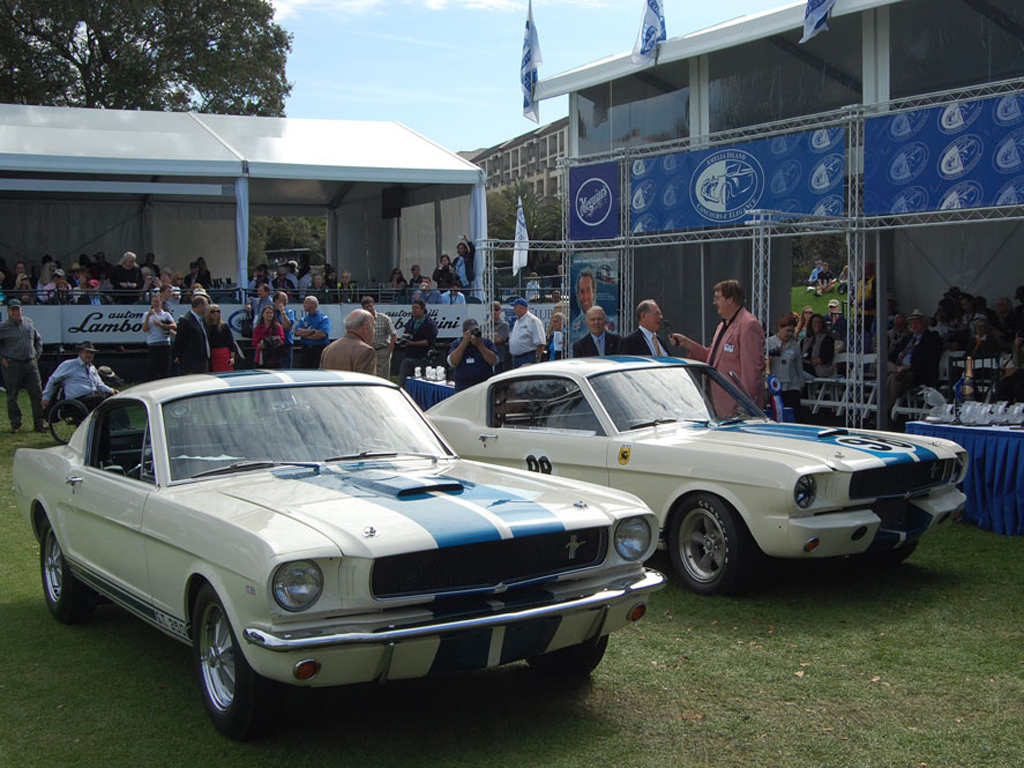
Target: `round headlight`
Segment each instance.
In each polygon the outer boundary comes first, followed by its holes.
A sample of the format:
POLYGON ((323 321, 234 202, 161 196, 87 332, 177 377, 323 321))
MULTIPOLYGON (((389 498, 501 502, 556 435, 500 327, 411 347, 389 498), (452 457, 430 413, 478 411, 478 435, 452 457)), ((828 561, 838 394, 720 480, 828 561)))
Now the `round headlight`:
POLYGON ((314 562, 304 560, 287 563, 278 568, 273 579, 273 592, 276 602, 287 611, 302 611, 314 604, 321 594, 323 586, 322 572, 314 562))
POLYGON ((642 558, 650 546, 652 534, 651 528, 646 518, 640 517, 632 517, 620 521, 616 527, 614 535, 614 544, 616 552, 625 560, 634 561, 642 558))
POLYGON ((811 475, 806 475, 799 478, 795 485, 794 494, 794 498, 798 507, 805 509, 809 507, 815 500, 817 490, 815 478, 811 475))

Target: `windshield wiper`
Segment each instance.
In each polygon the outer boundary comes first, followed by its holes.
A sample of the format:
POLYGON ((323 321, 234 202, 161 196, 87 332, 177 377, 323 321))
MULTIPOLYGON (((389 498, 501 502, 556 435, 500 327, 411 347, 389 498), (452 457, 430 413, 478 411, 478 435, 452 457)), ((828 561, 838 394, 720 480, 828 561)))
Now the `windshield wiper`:
POLYGON ((350 461, 371 458, 379 458, 407 456, 430 459, 436 462, 438 458, 436 454, 422 453, 417 452, 379 451, 365 450, 360 452, 340 455, 328 458, 324 460, 325 463, 342 461, 350 461))
POLYGON ((648 427, 656 426, 669 423, 676 423, 678 419, 670 417, 661 418, 645 421, 641 421, 631 422, 629 425, 629 429, 638 429, 648 427))
POLYGON ((743 422, 747 420, 752 417, 746 416, 734 416, 728 418, 722 419, 716 422, 716 426, 721 427, 743 422))
POLYGON ((316 462, 276 461, 265 460, 263 461, 240 461, 224 466, 207 470, 191 475, 190 479, 221 474, 267 469, 279 466, 290 466, 310 468, 319 472, 320 464, 316 462))

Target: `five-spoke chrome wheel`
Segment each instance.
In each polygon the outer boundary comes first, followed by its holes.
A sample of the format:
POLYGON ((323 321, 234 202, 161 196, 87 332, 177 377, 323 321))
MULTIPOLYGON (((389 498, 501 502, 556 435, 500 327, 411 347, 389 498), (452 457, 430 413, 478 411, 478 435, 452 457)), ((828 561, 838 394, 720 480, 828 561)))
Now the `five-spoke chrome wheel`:
POLYGON ((234 641, 227 618, 219 605, 211 602, 205 606, 198 629, 199 652, 203 682, 212 704, 220 711, 227 711, 232 705, 235 695, 235 652, 234 641))

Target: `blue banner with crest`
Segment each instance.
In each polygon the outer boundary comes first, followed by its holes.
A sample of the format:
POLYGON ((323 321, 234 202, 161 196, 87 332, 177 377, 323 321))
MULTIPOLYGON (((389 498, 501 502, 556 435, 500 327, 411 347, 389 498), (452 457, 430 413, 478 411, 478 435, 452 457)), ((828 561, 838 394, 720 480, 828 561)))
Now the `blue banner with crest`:
POLYGON ((741 224, 751 210, 758 209, 827 216, 841 216, 845 211, 844 183, 846 172, 845 146, 846 128, 839 126, 757 140, 731 146, 638 159, 631 163, 630 227, 634 234, 741 224))
POLYGON ((569 174, 570 209, 569 240, 611 239, 620 236, 620 199, 619 166, 617 162, 607 162, 592 165, 572 167, 569 174))
POLYGON ((864 214, 871 216, 1024 204, 1024 94, 1016 93, 897 113, 868 119, 865 131, 864 214))

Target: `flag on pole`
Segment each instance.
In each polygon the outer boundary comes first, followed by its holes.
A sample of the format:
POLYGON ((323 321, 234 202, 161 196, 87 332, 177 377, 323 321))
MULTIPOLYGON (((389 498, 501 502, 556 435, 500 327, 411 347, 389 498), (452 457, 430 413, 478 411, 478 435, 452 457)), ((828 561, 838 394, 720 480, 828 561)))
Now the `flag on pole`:
POLYGON ((665 20, 661 0, 646 0, 641 25, 632 55, 632 61, 636 64, 643 64, 652 62, 656 59, 657 43, 666 40, 666 33, 665 20))
POLYGON ((521 197, 521 195, 518 199, 515 234, 515 243, 512 262, 513 271, 513 275, 517 275, 519 270, 526 267, 528 262, 529 238, 526 226, 521 197))
POLYGON ((521 65, 521 85, 524 97, 523 106, 524 116, 539 124, 539 105, 535 102, 533 91, 538 78, 538 66, 543 63, 537 32, 532 17, 532 0, 528 4, 528 15, 526 23, 521 65))
POLYGON ((808 0, 805 11, 804 26, 804 34, 799 43, 805 43, 822 31, 829 31, 827 21, 836 0, 808 0))

